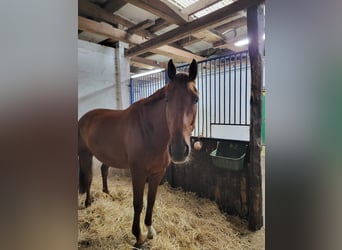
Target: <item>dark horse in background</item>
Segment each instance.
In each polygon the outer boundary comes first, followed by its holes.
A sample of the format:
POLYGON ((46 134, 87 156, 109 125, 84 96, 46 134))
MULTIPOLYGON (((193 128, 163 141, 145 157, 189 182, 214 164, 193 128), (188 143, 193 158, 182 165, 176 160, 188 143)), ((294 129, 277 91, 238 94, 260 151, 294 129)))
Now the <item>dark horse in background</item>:
POLYGON ((195 81, 197 74, 197 64, 194 59, 189 68, 189 73, 176 73, 176 69, 171 59, 168 64, 168 71, 169 83, 150 96, 135 103, 125 110, 96 109, 88 112, 79 120, 78 127, 79 188, 80 193, 86 193, 85 207, 91 205, 90 190, 92 178, 92 157, 94 156, 103 163, 101 169, 103 181, 103 191, 108 193, 107 178, 109 166, 123 169, 128 167, 131 172, 133 188, 133 196, 134 216, 132 228, 132 232, 136 238, 136 247, 140 247, 144 244, 145 240, 141 233, 140 224, 140 216, 143 206, 143 198, 145 182, 148 182, 147 208, 144 222, 148 229, 147 238, 152 238, 156 233, 152 226, 152 213, 158 186, 171 161, 176 164, 187 162, 191 151, 190 136, 194 128, 197 110, 198 92, 195 86, 195 81))

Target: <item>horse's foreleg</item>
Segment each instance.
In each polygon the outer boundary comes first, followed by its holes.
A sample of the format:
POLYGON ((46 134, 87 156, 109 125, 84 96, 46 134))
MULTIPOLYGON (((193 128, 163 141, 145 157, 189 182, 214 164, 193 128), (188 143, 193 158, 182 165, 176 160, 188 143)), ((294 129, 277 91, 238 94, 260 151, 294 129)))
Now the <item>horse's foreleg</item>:
POLYGON ((136 242, 135 247, 139 248, 144 244, 145 240, 141 233, 140 224, 140 217, 143 206, 143 198, 145 182, 146 178, 145 178, 139 173, 132 173, 133 194, 134 217, 133 221, 132 230, 133 235, 136 237, 136 242))
POLYGON ((153 209, 157 192, 157 189, 160 182, 164 174, 164 172, 161 173, 150 177, 149 176, 148 189, 148 196, 146 213, 145 218, 145 226, 146 224, 148 230, 147 237, 147 238, 151 239, 156 235, 156 231, 155 230, 152 226, 152 217, 153 209))
POLYGON ((107 193, 108 194, 109 194, 108 187, 107 183, 108 171, 109 166, 108 166, 104 164, 103 163, 101 167, 101 171, 103 186, 103 192, 107 193))

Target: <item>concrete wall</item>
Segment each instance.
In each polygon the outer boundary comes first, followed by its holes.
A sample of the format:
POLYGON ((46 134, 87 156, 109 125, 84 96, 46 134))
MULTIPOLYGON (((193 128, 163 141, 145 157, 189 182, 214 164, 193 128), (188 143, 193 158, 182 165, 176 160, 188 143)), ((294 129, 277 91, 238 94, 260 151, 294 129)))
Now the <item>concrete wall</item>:
POLYGON ((82 40, 78 40, 78 65, 79 69, 78 78, 78 118, 88 111, 97 108, 103 108, 118 109, 127 108, 130 103, 129 76, 129 63, 128 59, 124 57, 124 44, 120 43, 118 49, 111 48, 88 42, 82 40))
MULTIPOLYGON (((130 104, 129 70, 129 60, 124 57, 124 43, 119 43, 119 47, 115 49, 107 47, 81 40, 78 40, 78 66, 79 70, 78 75, 78 119, 80 119, 82 115, 91 110, 98 108, 121 109, 127 108, 130 104)), ((109 175, 129 175, 129 170, 123 170, 111 168, 109 170, 109 175)), ((93 170, 95 175, 99 175, 101 163, 94 158, 93 161, 93 170)))

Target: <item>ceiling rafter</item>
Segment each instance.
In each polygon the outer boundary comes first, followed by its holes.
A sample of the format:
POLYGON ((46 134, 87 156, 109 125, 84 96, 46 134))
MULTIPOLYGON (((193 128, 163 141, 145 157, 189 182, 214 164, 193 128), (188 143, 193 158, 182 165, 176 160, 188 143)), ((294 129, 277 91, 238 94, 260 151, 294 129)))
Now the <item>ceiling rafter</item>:
MULTIPOLYGON (((100 7, 95 4, 91 3, 86 0, 79 0, 79 14, 92 17, 98 19, 102 20, 106 22, 115 26, 119 24, 128 28, 131 28, 137 25, 119 16, 113 14, 109 11, 100 7)), ((148 31, 143 29, 143 30, 130 31, 141 36, 150 38, 155 36, 154 34, 148 31)))
MULTIPOLYGON (((142 37, 134 34, 130 34, 122 30, 115 28, 108 24, 103 22, 100 23, 83 17, 78 16, 78 29, 102 35, 110 38, 113 40, 119 40, 131 44, 138 44, 147 40, 142 37)), ((194 54, 181 49, 175 48, 171 46, 166 45, 164 46, 159 46, 158 51, 159 49, 160 54, 164 54, 170 51, 176 54, 182 54, 184 61, 189 62, 194 58, 196 58, 199 60, 204 60, 205 58, 198 56, 194 54)))
POLYGON ((142 64, 148 65, 154 67, 162 68, 166 68, 167 66, 167 64, 163 62, 161 62, 154 60, 149 59, 141 57, 133 57, 132 56, 131 61, 136 62, 142 64))
POLYGON ((147 51, 152 50, 166 44, 169 44, 178 40, 190 34, 190 32, 195 33, 203 29, 211 28, 217 26, 221 25, 227 18, 240 11, 249 7, 263 2, 263 0, 240 0, 233 3, 211 13, 203 17, 190 22, 170 31, 163 34, 157 37, 151 39, 128 50, 127 55, 131 57, 131 56, 135 56, 147 51))
POLYGON ((209 57, 212 56, 222 55, 224 54, 226 55, 232 53, 233 51, 228 49, 214 48, 208 48, 210 49, 206 49, 199 52, 197 53, 203 56, 209 57))
POLYGON ((230 29, 237 28, 239 28, 246 25, 247 23, 247 18, 245 17, 240 17, 230 22, 219 26, 214 29, 222 33, 230 29))
POLYGON ((104 7, 104 9, 108 10, 109 12, 113 13, 120 9, 121 8, 125 5, 126 5, 126 1, 124 0, 108 0, 104 7))
POLYGON ((182 11, 181 9, 181 13, 188 15, 191 15, 199 11, 211 6, 212 5, 222 0, 208 0, 206 1, 198 1, 185 8, 182 11))
POLYGON ((105 36, 110 38, 113 40, 118 40, 131 44, 138 44, 143 42, 147 40, 142 37, 134 34, 130 34, 120 29, 114 27, 107 23, 102 22, 98 22, 82 17, 78 16, 78 28, 82 30, 105 36))
MULTIPOLYGON (((157 0, 151 1, 145 0, 141 1, 135 0, 125 0, 129 3, 132 4, 152 13, 152 14, 159 15, 165 19, 160 19, 155 22, 155 26, 149 27, 150 34, 143 35, 148 38, 154 38, 153 33, 165 27, 168 27, 169 25, 166 20, 171 21, 179 25, 185 24, 189 21, 193 21, 193 18, 183 15, 176 7, 169 3, 165 1, 155 1, 157 0), (166 4, 167 8, 161 8, 166 4)), ((209 30, 211 36, 216 40, 224 40, 225 37, 214 29, 209 30)), ((193 34, 198 39, 203 39, 203 35, 193 34)), ((206 4, 209 6, 215 2, 213 2, 206 4)), ((207 42, 212 42, 211 40, 207 42)))
POLYGON ((187 36, 189 37, 183 38, 181 39, 176 42, 177 45, 178 43, 178 45, 183 47, 191 45, 200 41, 202 41, 202 39, 192 36, 187 36))
POLYGON ((169 26, 168 22, 165 20, 161 18, 159 18, 155 20, 155 25, 154 25, 147 29, 149 31, 153 33, 164 28, 169 26))
POLYGON ((120 24, 124 26, 129 27, 133 26, 134 24, 123 18, 119 16, 113 14, 107 10, 104 9, 86 0, 78 0, 78 9, 79 15, 84 15, 99 19, 104 20, 109 23, 115 25, 120 24))
POLYGON ((228 41, 220 41, 216 43, 213 44, 213 47, 216 48, 225 49, 229 49, 235 52, 238 52, 246 49, 247 48, 247 44, 246 46, 237 47, 233 44, 236 42, 242 39, 243 39, 247 38, 247 34, 238 34, 237 36, 232 39, 231 39, 228 41))
POLYGON ((206 58, 177 48, 167 45, 163 45, 163 46, 150 50, 150 51, 154 53, 163 55, 173 59, 177 62, 185 62, 189 63, 194 59, 198 61, 201 61, 206 59, 206 58))
POLYGON ((125 0, 126 2, 136 6, 145 10, 155 15, 160 17, 168 22, 172 24, 178 24, 178 25, 186 23, 187 17, 179 11, 177 10, 172 6, 166 3, 162 2, 158 0, 125 0))
POLYGON ((210 29, 209 31, 215 35, 216 36, 223 40, 227 39, 226 38, 226 36, 219 31, 215 29, 210 29))
POLYGON ((143 30, 155 24, 155 22, 156 21, 152 20, 147 19, 147 20, 141 22, 127 29, 126 32, 133 33, 135 33, 137 31, 143 30))

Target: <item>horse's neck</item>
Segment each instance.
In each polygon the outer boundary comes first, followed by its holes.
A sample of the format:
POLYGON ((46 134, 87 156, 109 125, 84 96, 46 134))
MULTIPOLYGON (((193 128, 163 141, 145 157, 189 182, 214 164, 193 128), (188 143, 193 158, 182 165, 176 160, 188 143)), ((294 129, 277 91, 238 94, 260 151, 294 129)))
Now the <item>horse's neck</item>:
POLYGON ((169 134, 166 119, 166 115, 165 111, 166 109, 166 105, 164 100, 160 100, 151 105, 147 105, 143 106, 144 111, 143 114, 143 119, 145 120, 145 124, 143 125, 144 129, 144 133, 146 133, 150 135, 151 136, 160 136, 166 138, 169 134))
POLYGON ((165 101, 161 100, 152 105, 146 106, 145 107, 145 111, 146 119, 152 124, 159 125, 154 129, 158 130, 159 127, 159 129, 163 129, 167 128, 166 117, 166 106, 165 101))

